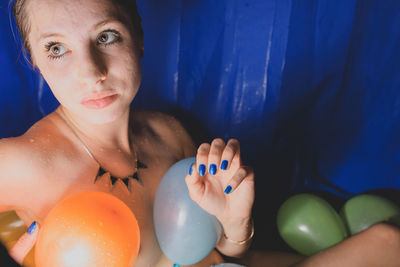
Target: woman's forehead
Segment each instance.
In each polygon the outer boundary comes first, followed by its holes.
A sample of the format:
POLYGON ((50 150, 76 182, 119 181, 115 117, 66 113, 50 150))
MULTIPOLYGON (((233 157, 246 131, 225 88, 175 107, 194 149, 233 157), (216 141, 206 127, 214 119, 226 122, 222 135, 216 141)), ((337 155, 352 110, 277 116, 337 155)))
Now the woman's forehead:
POLYGON ((89 15, 97 14, 113 14, 117 12, 117 6, 116 1, 108 0, 28 0, 29 6, 28 13, 47 13, 49 16, 49 12, 61 14, 66 14, 72 15, 80 13, 85 13, 89 15))
POLYGON ((69 29, 90 28, 104 21, 112 19, 117 20, 121 20, 121 14, 118 14, 118 7, 110 0, 30 0, 27 9, 27 14, 29 18, 31 26, 31 33, 37 38, 47 32, 59 32, 66 31, 69 29))

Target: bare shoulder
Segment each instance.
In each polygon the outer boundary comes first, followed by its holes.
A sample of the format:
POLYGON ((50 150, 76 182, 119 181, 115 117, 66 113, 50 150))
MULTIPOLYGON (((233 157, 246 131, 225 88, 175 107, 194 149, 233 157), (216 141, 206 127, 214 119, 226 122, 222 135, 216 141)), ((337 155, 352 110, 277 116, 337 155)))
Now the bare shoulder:
POLYGON ((51 121, 51 117, 46 117, 36 123, 25 133, 18 137, 0 139, 0 168, 2 172, 1 176, 5 176, 23 179, 25 175, 20 174, 26 174, 28 170, 33 174, 37 173, 35 169, 39 170, 44 158, 49 155, 49 151, 53 146, 56 138, 51 138, 58 133, 51 121), (7 170, 6 175, 4 172, 7 170))
POLYGON ((44 176, 49 167, 50 156, 57 154, 53 152, 57 149, 56 145, 59 133, 54 125, 51 116, 44 118, 35 124, 24 134, 18 137, 0 139, 0 210, 4 210, 4 206, 18 206, 23 199, 23 195, 34 189, 39 184, 39 179, 44 176))
POLYGON ((182 152, 182 156, 185 157, 193 156, 195 152, 194 144, 190 136, 186 130, 182 125, 176 118, 171 115, 164 113, 156 111, 134 110, 134 121, 139 124, 151 130, 156 136, 160 138, 169 146, 175 150, 182 152))
POLYGON ((6 138, 0 140, 0 168, 2 172, 0 176, 4 176, 10 179, 19 178, 17 179, 22 179, 24 175, 20 175, 21 172, 27 173, 29 171, 33 174, 31 167, 37 166, 36 161, 40 159, 40 150, 37 149, 40 138, 41 137, 33 135, 26 133, 18 137, 6 138))

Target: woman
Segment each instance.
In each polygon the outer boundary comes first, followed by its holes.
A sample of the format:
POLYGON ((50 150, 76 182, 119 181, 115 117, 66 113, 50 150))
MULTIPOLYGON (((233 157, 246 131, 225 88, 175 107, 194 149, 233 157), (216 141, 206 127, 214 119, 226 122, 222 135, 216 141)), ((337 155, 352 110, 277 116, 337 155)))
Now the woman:
MULTIPOLYGON (((20 137, 0 140, 0 211, 15 209, 27 225, 35 221, 40 224, 50 209, 62 198, 83 191, 94 190, 108 192, 118 197, 128 205, 137 217, 141 232, 141 248, 135 266, 173 266, 171 262, 162 254, 154 234, 152 212, 154 198, 157 186, 163 174, 173 163, 183 158, 196 155, 197 161, 186 180, 191 196, 202 208, 218 217, 222 224, 225 234, 216 248, 224 255, 237 257, 244 253, 250 244, 253 231, 250 219, 251 209, 254 199, 254 178, 251 170, 241 165, 239 143, 232 139, 226 144, 218 138, 210 144, 202 144, 196 151, 190 137, 176 120, 164 114, 152 112, 132 112, 129 105, 137 93, 141 78, 140 59, 143 45, 139 20, 131 0, 57 0, 16 0, 15 16, 33 65, 39 69, 61 104, 57 110, 41 120, 20 137)), ((331 248, 301 262, 298 266, 399 266, 400 231, 388 225, 379 224, 331 248)), ((261 256, 250 253, 246 257, 254 262, 251 266, 285 266, 297 261, 298 257, 290 258, 286 255, 267 253, 261 256)), ((26 243, 33 242, 38 230, 34 222, 29 234, 25 234, 11 254, 20 260, 26 252, 26 243)), ((210 255, 196 266, 207 266, 223 261, 214 250, 210 255)))
MULTIPOLYGON (((157 242, 153 227, 152 208, 157 186, 162 176, 173 163, 187 157, 196 156, 196 163, 186 178, 191 197, 205 210, 219 218, 225 233, 216 248, 224 255, 235 257, 242 255, 249 246, 253 232, 250 216, 254 198, 254 176, 252 170, 241 165, 239 142, 233 139, 226 142, 216 138, 211 144, 205 143, 196 150, 188 134, 174 118, 161 113, 131 110, 130 105, 136 94, 141 80, 141 68, 140 61, 143 50, 143 42, 139 19, 133 0, 64 0, 60 1, 42 0, 16 0, 14 8, 14 14, 33 66, 39 69, 60 104, 56 111, 43 118, 20 137, 0 140, 0 211, 14 209, 28 226, 34 221, 40 224, 51 208, 62 198, 83 191, 101 191, 108 192, 118 197, 128 205, 137 217, 141 233, 141 249, 134 266, 170 266, 174 265, 162 253, 157 242)), ((215 251, 195 266, 208 266, 222 262, 221 256, 215 251)))

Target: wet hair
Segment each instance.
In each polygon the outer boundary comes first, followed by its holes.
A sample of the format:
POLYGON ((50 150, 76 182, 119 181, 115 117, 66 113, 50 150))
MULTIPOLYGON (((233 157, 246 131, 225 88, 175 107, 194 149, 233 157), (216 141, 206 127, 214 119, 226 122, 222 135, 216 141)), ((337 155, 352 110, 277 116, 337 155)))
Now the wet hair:
MULTIPOLYGON (((12 4, 13 8, 13 14, 19 31, 23 41, 24 47, 29 54, 31 51, 29 42, 28 37, 30 30, 30 26, 27 15, 26 10, 27 2, 31 0, 10 0, 10 4, 12 4)), ((143 40, 143 32, 142 28, 141 19, 138 12, 136 2, 135 0, 109 0, 113 3, 119 8, 118 10, 125 13, 130 18, 135 32, 142 42, 143 40)))

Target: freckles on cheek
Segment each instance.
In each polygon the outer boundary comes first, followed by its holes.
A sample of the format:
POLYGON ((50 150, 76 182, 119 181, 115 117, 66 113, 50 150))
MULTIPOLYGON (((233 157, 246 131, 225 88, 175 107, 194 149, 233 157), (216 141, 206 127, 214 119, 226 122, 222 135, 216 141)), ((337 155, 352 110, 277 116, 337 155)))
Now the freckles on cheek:
POLYGON ((44 78, 50 87, 52 87, 58 83, 55 81, 60 81, 57 74, 49 68, 40 68, 41 73, 44 78))
POLYGON ((114 71, 116 72, 118 76, 125 76, 124 78, 132 79, 136 79, 140 72, 140 61, 134 57, 136 56, 131 53, 127 52, 123 53, 121 53, 121 55, 120 60, 117 61, 113 67, 114 71))
POLYGON ((40 66, 38 66, 44 77, 45 76, 46 76, 50 79, 54 79, 65 80, 71 77, 71 68, 68 67, 64 62, 57 59, 56 60, 50 59, 47 56, 43 56, 42 63, 40 66))
POLYGON ((57 89, 57 91, 61 91, 66 90, 63 88, 72 88, 73 82, 72 76, 67 73, 67 72, 60 70, 58 70, 50 66, 49 66, 44 67, 46 68, 40 69, 43 76, 46 81, 51 89, 57 89))
POLYGON ((124 72, 128 72, 130 73, 135 72, 134 63, 134 61, 128 58, 126 58, 124 59, 122 65, 124 67, 120 69, 124 71, 124 72))
POLYGON ((130 56, 125 58, 125 61, 127 62, 124 63, 125 65, 129 70, 129 71, 133 72, 135 76, 137 75, 141 75, 141 58, 137 55, 130 55, 130 56))

